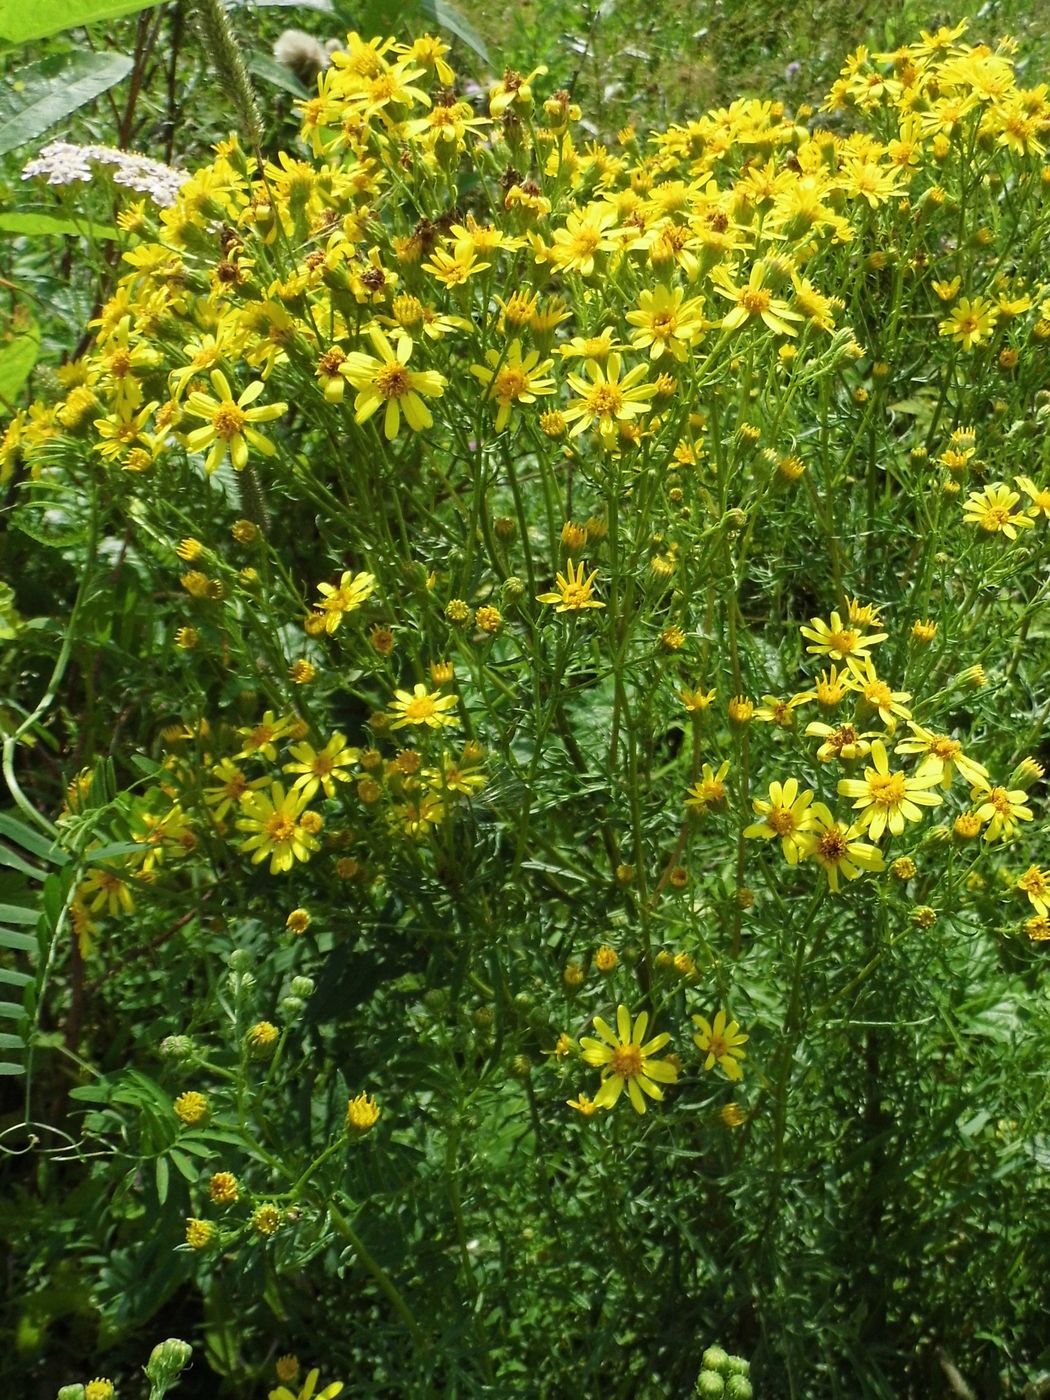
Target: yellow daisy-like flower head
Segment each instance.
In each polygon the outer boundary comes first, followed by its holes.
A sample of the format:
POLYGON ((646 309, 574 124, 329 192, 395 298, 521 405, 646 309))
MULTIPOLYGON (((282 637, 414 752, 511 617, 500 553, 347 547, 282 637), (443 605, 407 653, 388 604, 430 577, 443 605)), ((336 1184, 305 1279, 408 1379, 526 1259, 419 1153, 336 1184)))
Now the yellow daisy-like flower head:
POLYGON ((963 506, 964 520, 989 533, 1001 532, 1006 538, 1012 540, 1016 538, 1018 528, 1030 527, 1034 523, 1028 514, 1015 510, 1021 496, 1003 483, 995 483, 970 494, 963 506))
POLYGON ((652 1058, 670 1042, 670 1035, 665 1032, 645 1041, 649 1020, 648 1012, 642 1011, 633 1022, 628 1008, 621 1003, 617 1009, 615 1032, 601 1017, 594 1017, 593 1023, 599 1039, 582 1036, 580 1042, 585 1063, 602 1069, 602 1083, 593 1101, 596 1108, 612 1108, 626 1088, 632 1105, 640 1115, 646 1112, 645 1096, 659 1102, 664 1096, 659 1084, 675 1084, 679 1072, 673 1063, 652 1058))
POLYGON ((855 627, 845 626, 838 611, 832 611, 829 623, 819 618, 811 619, 809 626, 800 625, 800 633, 814 644, 806 647, 807 653, 827 656, 834 661, 842 661, 852 657, 860 659, 867 657, 871 647, 887 639, 888 633, 863 634, 855 627))
POLYGON ((247 794, 241 804, 242 816, 236 823, 237 829, 249 833, 240 850, 250 854, 255 865, 270 857, 270 874, 285 873, 291 870, 297 861, 306 862, 319 848, 317 835, 322 819, 315 813, 306 813, 309 799, 301 792, 293 791, 286 794, 280 782, 272 782, 269 794, 260 791, 247 794))
POLYGON ((574 612, 589 609, 604 608, 605 604, 592 596, 594 581, 598 573, 597 569, 593 571, 584 579, 585 564, 581 562, 574 571, 573 561, 569 559, 566 566, 566 574, 556 573, 555 590, 537 595, 537 601, 546 604, 554 604, 557 613, 574 612))
POLYGON ((719 1009, 712 1024, 699 1014, 691 1017, 698 1031, 693 1040, 697 1047, 705 1056, 704 1069, 711 1070, 717 1064, 731 1081, 738 1082, 742 1077, 743 1072, 740 1062, 747 1057, 742 1047, 750 1037, 739 1033, 739 1025, 735 1020, 728 1021, 726 1011, 719 1009))
POLYGON ((907 821, 918 822, 922 817, 921 807, 939 805, 943 798, 928 790, 941 782, 940 772, 928 770, 909 776, 902 771, 890 772, 886 747, 880 739, 872 743, 871 754, 874 766, 866 769, 863 779, 842 779, 838 785, 838 794, 854 798, 854 809, 861 812, 857 825, 868 830, 873 840, 878 841, 887 829, 894 835, 901 835, 907 821))
POLYGON ((877 847, 857 838, 862 834, 856 826, 848 826, 834 818, 824 803, 813 803, 811 810, 813 828, 807 835, 807 858, 811 858, 824 870, 831 891, 838 893, 840 876, 847 880, 855 880, 863 871, 878 872, 885 868, 884 857, 877 847))
POLYGON ((265 456, 274 456, 276 447, 256 429, 255 424, 272 421, 284 414, 288 406, 285 402, 256 406, 255 402, 265 389, 262 380, 254 380, 235 400, 228 380, 221 370, 211 370, 210 378, 217 398, 198 391, 191 392, 186 401, 185 410, 191 416, 206 420, 205 425, 186 434, 184 441, 189 451, 196 452, 209 448, 204 467, 209 474, 215 471, 228 453, 235 470, 242 470, 249 459, 249 445, 265 456))
POLYGON ((812 790, 799 791, 799 783, 794 777, 783 784, 775 780, 769 784, 769 799, 753 799, 752 804, 755 814, 763 819, 744 829, 744 837, 751 839, 780 839, 784 856, 790 864, 797 864, 802 856, 808 853, 809 847, 803 836, 813 827, 813 817, 809 810, 815 795, 812 790))
POLYGON ((458 698, 453 695, 442 695, 437 692, 429 692, 423 683, 416 683, 412 692, 398 689, 389 708, 394 718, 390 726, 394 731, 409 726, 423 726, 436 729, 445 726, 455 726, 459 722, 457 717, 449 712, 458 705, 458 698))
POLYGON ((897 718, 910 719, 910 712, 905 705, 911 698, 909 693, 892 691, 890 685, 879 677, 870 657, 859 659, 851 658, 849 664, 850 676, 844 681, 847 688, 859 696, 868 709, 877 713, 891 735, 896 727, 897 718))
POLYGON ((702 767, 700 780, 687 791, 686 807, 697 812, 703 812, 712 806, 719 805, 726 800, 725 778, 728 773, 730 765, 728 760, 722 763, 716 773, 709 764, 705 763, 702 767))
POLYGON ((343 615, 357 610, 372 594, 375 584, 374 575, 362 571, 354 575, 346 570, 342 574, 338 584, 320 583, 317 588, 322 597, 319 608, 323 621, 323 628, 330 635, 334 634, 342 621, 343 615))
POLYGON ((308 1373, 301 1389, 294 1393, 283 1385, 269 1392, 268 1400, 333 1400, 342 1393, 345 1384, 341 1382, 332 1382, 318 1392, 319 1369, 315 1368, 308 1373))
POLYGON ((981 296, 959 298, 948 317, 939 322, 940 336, 953 338, 962 348, 970 350, 989 338, 994 330, 999 314, 996 304, 981 296))
POLYGON ((392 441, 400 431, 402 411, 411 431, 420 431, 432 426, 433 418, 422 398, 443 396, 446 379, 435 371, 412 371, 407 367, 413 351, 413 343, 409 335, 398 335, 396 349, 381 330, 374 328, 369 335, 378 356, 372 356, 356 351, 348 354, 339 370, 358 391, 355 401, 355 422, 364 423, 385 404, 383 430, 387 440, 392 441))
POLYGON ((619 423, 628 422, 647 411, 656 392, 655 384, 642 383, 646 372, 646 365, 638 365, 621 378, 622 360, 618 354, 612 353, 604 366, 593 360, 588 360, 585 367, 587 378, 576 374, 568 374, 568 382, 579 397, 572 400, 562 414, 565 423, 574 423, 569 436, 574 438, 593 425, 607 446, 616 440, 619 423))
POLYGON ((984 841, 1009 840, 1014 835, 1020 822, 1033 820, 1033 811, 1026 805, 1027 793, 1022 789, 1008 789, 1003 786, 989 786, 986 782, 974 788, 971 794, 972 800, 980 804, 973 815, 983 824, 988 823, 983 836, 984 841))
POLYGON ((540 363, 540 353, 533 350, 522 356, 521 341, 513 340, 504 352, 489 350, 485 356, 488 367, 476 364, 471 367, 471 373, 487 386, 486 398, 495 400, 499 405, 495 424, 496 432, 502 431, 509 421, 512 405, 520 403, 535 403, 537 396, 552 394, 555 381, 545 376, 554 361, 549 358, 540 363))

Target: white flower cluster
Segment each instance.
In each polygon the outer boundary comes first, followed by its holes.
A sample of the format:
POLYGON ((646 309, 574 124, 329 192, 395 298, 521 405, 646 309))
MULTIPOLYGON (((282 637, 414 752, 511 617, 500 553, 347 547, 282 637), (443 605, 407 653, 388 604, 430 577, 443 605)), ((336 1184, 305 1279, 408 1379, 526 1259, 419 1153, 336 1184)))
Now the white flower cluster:
POLYGON ((179 188, 188 177, 188 173, 143 156, 100 145, 77 145, 56 140, 47 146, 23 168, 22 179, 41 177, 54 186, 90 181, 93 177, 93 163, 107 167, 116 183, 146 195, 159 207, 169 207, 174 204, 179 188))

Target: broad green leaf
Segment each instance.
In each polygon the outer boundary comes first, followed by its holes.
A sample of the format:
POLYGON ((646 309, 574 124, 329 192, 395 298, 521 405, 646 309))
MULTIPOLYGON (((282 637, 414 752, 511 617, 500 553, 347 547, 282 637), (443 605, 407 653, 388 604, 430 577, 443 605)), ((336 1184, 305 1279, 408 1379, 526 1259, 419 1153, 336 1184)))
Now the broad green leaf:
POLYGON ((154 7, 158 0, 0 0, 0 39, 16 43, 47 37, 69 28, 121 17, 154 7))
POLYGON ((265 82, 300 99, 308 98, 310 94, 304 86, 292 72, 269 56, 261 53, 252 56, 247 63, 251 73, 265 82))
POLYGON ((0 920, 10 923, 35 925, 39 917, 39 910, 16 905, 0 904, 0 920))
POLYGON ((25 1067, 10 1061, 0 1061, 0 1076, 20 1076, 25 1074, 25 1067))
POLYGON ((325 13, 335 13, 334 7, 331 0, 232 0, 232 7, 248 5, 255 7, 301 8, 319 11, 325 13))
POLYGON ((39 236, 65 235, 90 237, 102 241, 113 240, 119 237, 119 230, 114 226, 57 217, 49 214, 25 212, 0 213, 0 231, 27 236, 39 236))
POLYGON ((458 38, 487 64, 491 63, 483 41, 477 32, 459 10, 445 0, 422 0, 423 11, 434 20, 436 24, 458 38))
POLYGON ((40 344, 40 331, 35 322, 30 322, 28 328, 14 335, 5 342, 0 342, 0 404, 14 405, 38 358, 40 344))
POLYGON ((124 79, 132 70, 133 60, 125 54, 83 51, 70 54, 52 56, 17 70, 0 93, 0 155, 37 139, 53 126, 124 79))
POLYGON ((11 969, 0 967, 0 984, 6 985, 18 988, 23 987, 34 980, 32 975, 11 969))
POLYGON ((34 936, 6 928, 0 927, 0 947, 13 951, 28 952, 37 952, 39 947, 38 939, 34 936))

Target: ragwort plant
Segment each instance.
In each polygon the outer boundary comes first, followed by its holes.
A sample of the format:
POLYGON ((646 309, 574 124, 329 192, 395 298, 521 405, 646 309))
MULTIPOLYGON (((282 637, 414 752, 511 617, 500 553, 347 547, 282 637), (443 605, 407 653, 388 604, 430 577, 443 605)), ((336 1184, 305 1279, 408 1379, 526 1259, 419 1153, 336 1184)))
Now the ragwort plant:
MULTIPOLYGON (((505 72, 480 112, 460 97, 441 41, 349 38, 302 109, 302 149, 263 162, 232 136, 163 209, 142 198, 123 210, 124 272, 83 357, 60 368, 61 394, 14 417, 2 448, 17 507, 82 524, 73 630, 92 619, 102 676, 124 705, 108 768, 83 751, 54 828, 73 871, 40 1019, 74 995, 80 1026, 66 1061, 38 1049, 29 1095, 65 1096, 70 1146, 23 1201, 72 1200, 76 1223, 32 1243, 28 1289, 41 1292, 62 1251, 98 1310, 100 1357, 165 1305, 202 1332, 208 1364, 236 1394, 299 1351, 357 1395, 686 1395, 712 1335, 748 1356, 769 1395, 928 1395, 945 1367, 1013 1395, 1046 1364, 1040 1302, 1047 1006, 1037 975, 1050 929, 1050 872, 1042 867, 1047 572, 1048 96, 1018 84, 1010 43, 970 46, 960 24, 885 55, 856 50, 819 112, 749 99, 609 148, 578 137, 574 104, 535 73, 505 72), (114 668, 95 598, 119 612, 128 588, 146 667, 114 668)), ((24 821, 38 818, 31 752, 8 745, 8 777, 24 821)))

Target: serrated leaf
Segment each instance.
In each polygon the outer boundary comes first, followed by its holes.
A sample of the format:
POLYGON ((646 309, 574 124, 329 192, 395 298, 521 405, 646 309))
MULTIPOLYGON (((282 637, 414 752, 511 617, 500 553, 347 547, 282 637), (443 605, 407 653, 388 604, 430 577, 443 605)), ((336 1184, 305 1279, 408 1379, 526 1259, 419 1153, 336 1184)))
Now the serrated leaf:
POLYGON ((115 226, 58 217, 43 213, 21 212, 0 213, 0 231, 29 237, 36 236, 87 236, 101 241, 114 240, 120 235, 115 226))
POLYGON ((154 7, 158 0, 32 0, 0 0, 0 38, 16 44, 47 37, 72 27, 121 17, 154 7))
MULTIPOLYGON (((133 60, 125 54, 79 51, 72 54, 53 56, 17 70, 3 92, 0 104, 0 155, 35 140, 56 124, 124 79, 132 70, 133 60)), ((0 26, 0 37, 8 37, 0 26)))
POLYGON ((53 503, 33 500, 22 502, 10 518, 12 524, 39 544, 53 548, 66 548, 79 544, 87 537, 88 531, 86 524, 74 524, 60 525, 55 523, 53 503))

